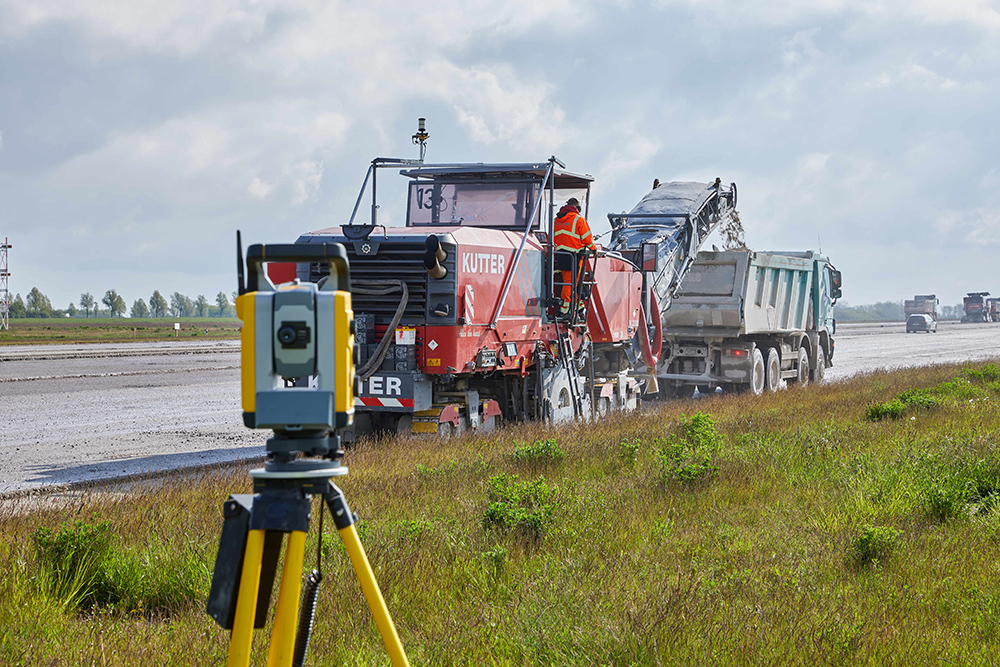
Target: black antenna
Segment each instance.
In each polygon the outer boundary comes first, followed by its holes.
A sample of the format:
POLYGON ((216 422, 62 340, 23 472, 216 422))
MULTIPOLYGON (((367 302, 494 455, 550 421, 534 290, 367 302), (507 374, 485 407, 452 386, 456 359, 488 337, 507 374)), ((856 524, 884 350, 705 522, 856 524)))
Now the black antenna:
POLYGON ((237 230, 236 234, 237 240, 237 264, 238 286, 238 294, 241 295, 246 294, 245 283, 244 264, 242 251, 241 236, 240 230, 237 230))

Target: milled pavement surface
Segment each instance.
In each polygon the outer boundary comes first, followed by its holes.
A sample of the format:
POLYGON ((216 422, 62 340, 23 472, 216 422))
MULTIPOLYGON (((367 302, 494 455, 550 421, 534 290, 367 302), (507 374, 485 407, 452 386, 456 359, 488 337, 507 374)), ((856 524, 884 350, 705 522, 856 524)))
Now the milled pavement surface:
MULTIPOLYGON (((0 346, 0 496, 40 489, 263 457, 268 432, 252 431, 241 425, 238 341, 179 343, 18 346, 0 346)), ((837 327, 835 364, 826 375, 831 382, 874 370, 988 359, 1000 356, 1000 324, 962 324, 942 321, 937 334, 906 334, 903 322, 886 324, 847 324, 837 327)))

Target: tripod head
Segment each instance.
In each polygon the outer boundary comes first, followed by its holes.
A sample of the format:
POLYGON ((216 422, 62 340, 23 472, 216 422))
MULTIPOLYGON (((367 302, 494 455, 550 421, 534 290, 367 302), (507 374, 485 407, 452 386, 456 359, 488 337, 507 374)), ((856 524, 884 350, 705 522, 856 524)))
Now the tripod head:
POLYGON ((244 425, 252 429, 273 429, 273 436, 267 440, 265 469, 251 474, 283 477, 346 473, 346 467, 337 472, 343 452, 338 432, 353 422, 357 351, 350 288, 350 274, 346 251, 341 244, 256 244, 247 248, 245 286, 242 253, 238 232, 239 295, 236 300, 236 313, 243 322, 241 337, 241 386, 244 425), (299 281, 274 285, 267 273, 266 264, 271 262, 305 264, 324 262, 329 266, 329 278, 319 284, 299 281))

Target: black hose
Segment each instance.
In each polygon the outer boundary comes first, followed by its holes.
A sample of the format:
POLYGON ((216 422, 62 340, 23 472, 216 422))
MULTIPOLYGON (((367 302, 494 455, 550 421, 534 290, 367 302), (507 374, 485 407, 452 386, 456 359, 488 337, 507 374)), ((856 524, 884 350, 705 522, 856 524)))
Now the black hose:
POLYGON ((368 296, 383 296, 398 291, 402 292, 401 300, 387 330, 379 343, 374 355, 355 373, 362 380, 366 380, 379 369, 388 349, 390 341, 394 340, 396 328, 405 310, 408 300, 408 289, 406 283, 400 280, 365 280, 357 279, 353 281, 352 292, 359 295, 368 296))
POLYGON ((315 622, 319 585, 323 577, 318 570, 313 570, 307 579, 304 589, 295 643, 295 649, 292 663, 293 667, 302 667, 308 648, 315 622))

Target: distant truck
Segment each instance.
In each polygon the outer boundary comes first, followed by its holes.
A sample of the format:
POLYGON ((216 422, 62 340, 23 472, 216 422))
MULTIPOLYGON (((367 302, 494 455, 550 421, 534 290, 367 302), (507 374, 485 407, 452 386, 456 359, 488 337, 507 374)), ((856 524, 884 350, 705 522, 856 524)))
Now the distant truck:
POLYGON ((663 352, 656 371, 660 390, 668 396, 691 396, 696 388, 703 394, 722 386, 724 391, 747 391, 758 394, 779 389, 782 380, 801 385, 822 381, 835 353, 833 305, 841 295, 842 276, 824 255, 814 252, 773 252, 731 251, 699 253, 669 307, 663 314, 663 352))
POLYGON ((963 300, 963 306, 965 313, 960 322, 982 322, 987 321, 988 315, 985 297, 989 295, 989 292, 973 292, 968 294, 963 300))
POLYGON ((987 314, 989 321, 994 322, 1000 321, 1000 298, 989 298, 986 302, 987 314))
POLYGON ((904 301, 904 310, 907 320, 911 315, 918 314, 925 314, 930 316, 935 320, 937 320, 936 306, 938 305, 939 301, 934 293, 929 295, 915 295, 914 299, 904 301))

